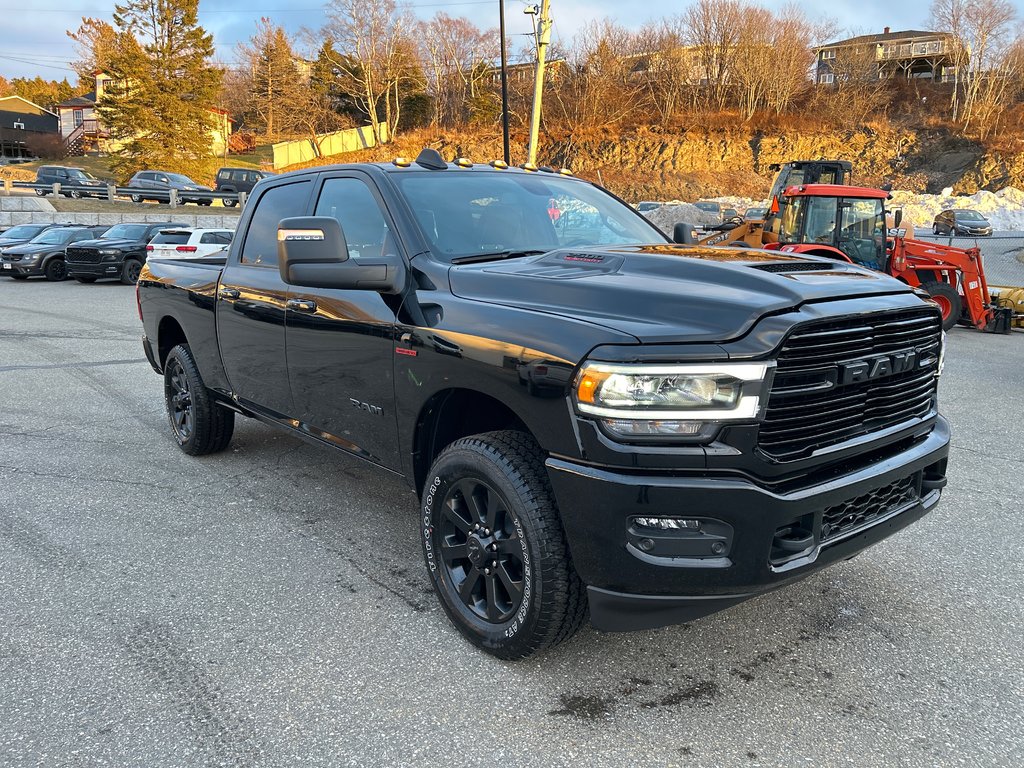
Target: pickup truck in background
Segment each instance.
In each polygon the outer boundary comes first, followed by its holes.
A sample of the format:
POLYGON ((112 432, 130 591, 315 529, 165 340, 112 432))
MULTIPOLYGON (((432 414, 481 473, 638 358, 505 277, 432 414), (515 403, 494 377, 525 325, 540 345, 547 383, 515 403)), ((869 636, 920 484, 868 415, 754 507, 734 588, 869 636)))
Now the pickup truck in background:
POLYGON ((134 284, 137 280, 147 256, 146 246, 163 229, 180 228, 184 225, 169 222, 154 223, 123 223, 112 226, 98 238, 79 242, 68 247, 65 253, 66 275, 82 283, 92 283, 99 279, 116 279, 125 284, 134 284))
POLYGON ((145 353, 163 383, 171 432, 183 451, 198 456, 227 448, 237 413, 401 474, 420 498, 418 523, 428 575, 447 616, 471 642, 502 659, 527 656, 569 638, 587 617, 601 630, 646 629, 695 619, 809 575, 906 527, 935 507, 944 486, 950 430, 936 408, 944 341, 937 306, 889 276, 821 258, 752 249, 676 245, 632 208, 595 185, 545 168, 447 162, 426 149, 415 161, 316 168, 267 179, 256 188, 226 257, 150 262, 137 287, 145 353))

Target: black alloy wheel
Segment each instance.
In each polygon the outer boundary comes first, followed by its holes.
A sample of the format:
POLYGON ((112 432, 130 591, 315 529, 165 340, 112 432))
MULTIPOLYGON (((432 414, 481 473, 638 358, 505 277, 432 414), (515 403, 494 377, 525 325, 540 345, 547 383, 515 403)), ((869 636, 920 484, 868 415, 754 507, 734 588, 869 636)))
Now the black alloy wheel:
POLYGON ((478 434, 456 440, 439 453, 428 474, 422 494, 421 540, 430 579, 440 603, 452 623, 471 643, 498 658, 521 659, 569 639, 586 619, 588 605, 584 586, 575 571, 544 463, 546 455, 530 434, 510 430, 478 434))
POLYGON ((132 285, 138 281, 142 268, 142 263, 135 259, 127 259, 122 269, 121 280, 122 283, 132 285))
POLYGON ((222 451, 230 444, 234 425, 234 412, 218 404, 206 387, 188 345, 182 344, 173 348, 168 354, 164 363, 164 393, 166 410, 174 438, 183 452, 195 456, 222 451))
POLYGON ((180 444, 185 443, 192 437, 195 429, 195 414, 191 388, 183 366, 180 360, 172 357, 168 361, 165 374, 168 388, 167 395, 167 406, 169 419, 176 438, 180 444))
POLYGON ((53 257, 47 264, 44 271, 45 276, 48 281, 55 282, 66 280, 67 276, 66 264, 63 258, 53 257))
POLYGON ((507 503, 498 492, 482 479, 466 478, 450 487, 442 504, 442 519, 438 537, 446 584, 458 597, 467 611, 486 622, 501 623, 515 615, 522 603, 524 587, 524 557, 523 548, 507 503))

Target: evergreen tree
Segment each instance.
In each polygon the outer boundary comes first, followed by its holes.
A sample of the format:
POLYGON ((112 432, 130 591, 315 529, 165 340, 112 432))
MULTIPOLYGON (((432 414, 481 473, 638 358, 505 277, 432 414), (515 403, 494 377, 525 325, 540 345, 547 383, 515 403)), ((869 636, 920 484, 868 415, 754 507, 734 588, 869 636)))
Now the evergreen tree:
POLYGON ((185 173, 200 174, 205 160, 211 155, 213 120, 210 112, 219 91, 221 72, 210 65, 209 60, 213 53, 212 37, 197 23, 198 0, 127 0, 125 5, 115 5, 114 24, 118 30, 117 41, 107 63, 112 82, 98 105, 99 114, 113 140, 123 143, 111 165, 122 179, 142 168, 164 168, 185 173))
POLYGON ((282 27, 276 26, 267 18, 262 18, 254 36, 250 40, 249 45, 242 48, 242 54, 251 72, 250 97, 250 109, 266 136, 272 139, 295 130, 296 112, 304 100, 305 79, 299 71, 298 62, 290 40, 282 27))

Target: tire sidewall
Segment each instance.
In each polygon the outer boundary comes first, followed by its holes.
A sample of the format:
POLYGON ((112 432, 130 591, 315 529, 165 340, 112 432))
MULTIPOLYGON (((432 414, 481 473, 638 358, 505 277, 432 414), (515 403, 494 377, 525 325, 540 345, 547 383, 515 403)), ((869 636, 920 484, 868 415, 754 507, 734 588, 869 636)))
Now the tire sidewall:
POLYGON ((44 268, 44 275, 46 279, 52 282, 62 281, 67 279, 67 273, 66 266, 63 259, 55 257, 48 262, 44 268), (51 276, 51 269, 53 269, 55 264, 61 264, 60 276, 51 276))
POLYGON ((544 596, 542 582, 537 578, 541 554, 537 543, 538 532, 534 530, 524 504, 503 471, 484 455, 464 447, 440 456, 426 482, 421 508, 420 535, 429 576, 442 605, 452 622, 472 642, 500 656, 517 656, 521 646, 528 644, 541 616, 544 596), (467 478, 482 480, 502 496, 523 548, 524 597, 515 615, 505 622, 492 624, 472 614, 455 594, 440 554, 440 527, 443 502, 454 483, 467 478))
MULTIPOLYGON (((196 438, 197 430, 197 421, 195 397, 197 390, 197 383, 190 371, 189 361, 184 357, 179 349, 175 348, 169 353, 164 365, 164 390, 165 408, 172 435, 178 445, 187 452, 191 447, 196 438), (189 388, 193 398, 193 431, 187 439, 183 439, 174 424, 173 414, 171 404, 172 389, 171 381, 172 369, 179 365, 182 373, 188 380, 189 388)), ((202 382, 198 382, 198 386, 202 386, 202 382)))

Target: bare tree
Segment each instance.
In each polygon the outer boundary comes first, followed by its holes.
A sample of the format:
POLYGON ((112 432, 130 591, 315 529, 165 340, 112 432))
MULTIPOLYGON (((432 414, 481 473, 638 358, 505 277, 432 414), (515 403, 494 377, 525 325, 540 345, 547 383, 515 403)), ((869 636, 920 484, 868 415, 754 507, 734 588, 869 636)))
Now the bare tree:
POLYGON ((489 69, 498 55, 497 30, 481 30, 466 18, 454 18, 440 11, 431 20, 419 23, 419 53, 426 76, 428 89, 433 99, 433 124, 448 126, 463 122, 469 117, 469 108, 489 80, 489 69))
POLYGON ((1007 89, 1011 87, 1015 68, 1012 33, 1017 14, 1014 5, 1006 0, 934 0, 931 9, 933 21, 937 28, 950 34, 949 49, 954 71, 954 85, 951 97, 953 119, 961 121, 966 131, 980 119, 984 125, 978 127, 984 132, 1007 89), (986 108, 979 107, 981 102, 988 104, 986 108))
POLYGON ((326 22, 321 35, 333 41, 338 50, 338 60, 333 62, 338 67, 339 81, 369 119, 377 143, 393 140, 399 125, 403 96, 421 86, 422 80, 410 33, 416 27, 408 7, 399 5, 393 0, 330 0, 325 7, 326 22))
POLYGON ((81 24, 76 32, 66 31, 67 36, 75 41, 79 59, 72 63, 82 85, 93 84, 95 73, 109 70, 111 57, 117 45, 117 32, 111 24, 103 20, 83 17, 81 24))
POLYGON ((687 98, 692 96, 700 82, 699 70, 692 49, 686 46, 688 27, 685 16, 675 15, 647 25, 640 30, 636 40, 637 54, 642 58, 643 67, 635 71, 646 87, 650 104, 658 114, 662 123, 669 123, 686 105, 687 98))
POLYGON ((698 0, 684 12, 688 30, 687 42, 692 48, 701 71, 701 79, 705 86, 703 93, 707 105, 720 110, 726 107, 729 94, 729 79, 732 72, 739 41, 739 35, 746 6, 738 0, 698 0))

